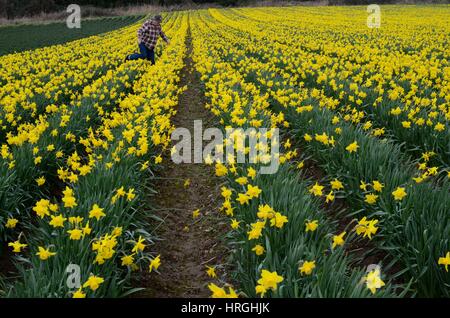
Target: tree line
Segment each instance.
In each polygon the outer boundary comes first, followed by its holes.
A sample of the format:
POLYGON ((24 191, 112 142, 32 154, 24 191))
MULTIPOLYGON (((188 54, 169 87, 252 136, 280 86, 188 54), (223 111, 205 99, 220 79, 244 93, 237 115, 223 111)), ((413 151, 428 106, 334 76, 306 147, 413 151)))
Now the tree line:
MULTIPOLYGON (((161 6, 180 5, 184 4, 188 5, 194 3, 203 4, 212 3, 224 6, 233 6, 244 5, 257 2, 254 0, 0 0, 0 18, 5 18, 9 19, 27 16, 32 16, 41 13, 50 13, 65 10, 69 4, 75 3, 82 7, 84 6, 104 8, 110 8, 131 6, 148 4, 161 6)), ((394 3, 400 0, 328 0, 328 4, 333 5, 345 4, 350 5, 375 3, 379 4, 394 3)), ((277 2, 281 3, 286 2, 292 3, 299 2, 305 2, 309 0, 275 0, 274 3, 277 2)), ((450 0, 423 0, 427 2, 442 3, 448 3, 450 0)))

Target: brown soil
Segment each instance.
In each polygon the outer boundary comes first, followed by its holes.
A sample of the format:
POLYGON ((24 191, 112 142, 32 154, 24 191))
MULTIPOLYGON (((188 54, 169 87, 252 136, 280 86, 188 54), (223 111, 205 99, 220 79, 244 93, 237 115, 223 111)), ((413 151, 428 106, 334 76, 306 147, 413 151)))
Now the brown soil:
MULTIPOLYGON (((157 229, 155 234, 159 239, 154 245, 149 247, 155 255, 160 254, 161 265, 157 273, 143 273, 141 278, 137 285, 146 287, 145 291, 139 293, 134 297, 209 297, 211 293, 206 285, 214 280, 206 275, 206 265, 215 266, 219 278, 223 278, 225 274, 224 267, 225 258, 227 254, 226 248, 222 241, 228 223, 219 212, 220 198, 220 185, 212 167, 205 164, 174 164, 168 155, 155 187, 159 193, 150 198, 151 202, 159 207, 150 212, 165 221, 156 225, 157 229), (192 214, 195 209, 200 209, 200 216, 194 219, 192 214), (191 182, 187 188, 184 184, 187 179, 191 182)), ((191 56, 192 46, 188 35, 188 50, 184 68, 181 73, 181 86, 187 85, 187 90, 180 96, 178 110, 173 119, 174 126, 188 128, 193 138, 194 120, 202 120, 203 130, 212 126, 211 114, 204 107, 205 103, 199 80, 199 76, 195 71, 191 56)))
POLYGON ((14 276, 16 272, 16 268, 13 263, 13 254, 10 247, 8 247, 6 242, 2 242, 4 243, 0 243, 0 276, 7 278, 10 277, 14 276))

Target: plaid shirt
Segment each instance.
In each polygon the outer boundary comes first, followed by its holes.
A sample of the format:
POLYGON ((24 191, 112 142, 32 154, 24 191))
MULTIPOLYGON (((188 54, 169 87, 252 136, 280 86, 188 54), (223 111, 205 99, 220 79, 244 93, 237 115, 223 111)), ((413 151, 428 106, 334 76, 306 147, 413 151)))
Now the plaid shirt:
POLYGON ((151 20, 147 20, 141 27, 138 31, 138 39, 139 43, 143 43, 147 48, 152 49, 155 47, 159 36, 160 36, 167 42, 168 40, 166 36, 163 32, 161 28, 161 26, 158 22, 151 20))

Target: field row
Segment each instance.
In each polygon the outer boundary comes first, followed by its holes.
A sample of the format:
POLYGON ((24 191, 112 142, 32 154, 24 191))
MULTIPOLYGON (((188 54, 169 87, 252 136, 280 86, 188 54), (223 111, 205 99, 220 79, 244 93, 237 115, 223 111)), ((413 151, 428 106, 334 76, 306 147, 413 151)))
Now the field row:
MULTIPOLYGON (((135 50, 134 35, 137 25, 116 31, 103 38, 104 43, 93 43, 91 38, 73 42, 67 47, 54 47, 35 50, 36 60, 47 61, 46 66, 29 64, 16 69, 2 69, 15 79, 2 87, 3 92, 7 91, 9 83, 26 94, 25 101, 30 102, 30 95, 49 93, 38 89, 54 81, 51 96, 67 96, 67 103, 48 104, 52 97, 34 102, 35 108, 19 103, 9 113, 13 119, 19 119, 16 124, 5 125, 6 139, 3 138, 0 182, 2 190, 1 205, 0 233, 15 254, 19 278, 6 283, 5 296, 28 297, 84 297, 119 296, 129 288, 130 273, 150 264, 157 267, 158 259, 147 246, 153 241, 146 223, 145 195, 148 190, 144 177, 150 175, 159 162, 160 154, 169 146, 170 134, 173 127, 171 120, 181 90, 178 86, 179 72, 184 66, 185 42, 188 27, 186 15, 174 14, 169 16, 165 26, 168 36, 173 37, 172 45, 164 50, 155 67, 150 68, 147 61, 133 61, 119 65, 125 53, 135 50), (77 289, 65 282, 71 266, 77 266, 81 287, 77 289), (73 75, 82 78, 77 87, 71 87, 63 80, 73 81, 73 75), (110 52, 96 55, 92 51, 101 51, 98 45, 111 46, 110 52), (80 59, 80 55, 89 58, 88 67, 80 59), (24 86, 25 72, 32 82, 24 86), (46 70, 50 65, 52 72, 46 76, 46 70), (70 51, 79 53, 69 55, 70 51)), ((16 56, 6 56, 7 60, 24 58, 27 52, 16 56)), ((4 93, 4 98, 12 94, 4 93)))
MULTIPOLYGON (((239 225, 233 238, 238 247, 235 257, 238 281, 243 282, 245 294, 256 295, 263 289, 257 285, 262 269, 274 272, 284 279, 280 290, 273 288, 275 296, 365 296, 364 291, 356 288, 364 273, 354 268, 351 252, 338 263, 336 245, 357 246, 356 237, 362 235, 373 240, 367 254, 374 254, 376 262, 392 276, 381 273, 389 280, 403 281, 402 287, 387 283, 380 296, 392 296, 392 288, 397 288, 396 294, 401 296, 401 290, 421 296, 448 296, 449 277, 444 267, 450 229, 448 214, 449 198, 448 165, 448 76, 446 69, 444 27, 434 29, 437 34, 431 53, 422 53, 423 46, 398 54, 384 38, 398 34, 396 26, 402 18, 394 8, 386 13, 390 27, 381 35, 357 28, 339 39, 317 41, 317 29, 329 35, 329 24, 318 22, 316 8, 301 8, 302 18, 283 9, 243 9, 202 11, 194 19, 198 33, 194 33, 198 65, 213 112, 225 126, 259 127, 261 115, 262 127, 279 126, 285 133, 285 154, 279 157, 287 162, 294 159, 301 169, 303 162, 294 155, 311 156, 319 165, 326 177, 307 182, 299 180, 296 172, 283 166, 275 176, 257 176, 254 181, 248 168, 227 170, 219 165, 216 170, 221 176, 225 170, 234 197, 225 197, 224 208, 239 225), (420 63, 437 63, 436 74, 418 72, 409 82, 420 86, 420 91, 407 91, 397 102, 388 95, 407 68, 400 68, 389 77, 377 63, 383 65, 384 54, 405 55, 404 60, 423 58, 420 63), (344 200, 347 207, 340 217, 350 221, 342 232, 314 202, 321 197, 329 204, 337 197, 344 200), (353 48, 360 33, 371 38, 372 48, 380 54, 365 60, 353 48), (399 123, 418 114, 432 124, 414 126, 420 139, 399 123), (248 183, 262 190, 257 200, 243 200, 248 183), (421 162, 411 161, 417 154, 408 155, 403 151, 415 148, 422 149, 421 162), (277 211, 286 217, 282 230, 275 228, 277 211), (431 104, 424 103, 417 112, 409 106, 419 100, 430 100, 431 104), (290 148, 292 143, 300 145, 300 153, 290 148), (341 277, 336 274, 335 264, 340 264, 341 277), (315 270, 305 275, 304 265, 315 270), (389 257, 381 257, 377 251, 384 251, 389 257), (372 62, 370 74, 364 67, 372 62), (337 62, 348 57, 349 63, 337 62), (317 236, 313 236, 317 224, 317 236), (333 290, 328 286, 340 286, 333 290), (439 166, 428 166, 432 162, 439 166)), ((326 21, 338 27, 349 13, 362 18, 355 9, 343 9, 343 14, 327 12, 336 18, 326 21)), ((398 48, 409 46, 410 34, 402 34, 398 48)), ((429 30, 423 30, 423 39, 430 36, 429 30)), ((418 69, 409 65, 410 74, 418 69)), ((417 19, 419 30, 424 20, 417 19)))
POLYGON ((0 50, 0 55, 11 54, 26 50, 30 50, 51 45, 62 44, 67 42, 118 29, 134 23, 145 17, 141 15, 132 16, 110 17, 90 19, 81 19, 80 28, 69 28, 65 22, 57 22, 45 24, 31 24, 7 26, 0 26, 0 43, 2 43, 0 50))

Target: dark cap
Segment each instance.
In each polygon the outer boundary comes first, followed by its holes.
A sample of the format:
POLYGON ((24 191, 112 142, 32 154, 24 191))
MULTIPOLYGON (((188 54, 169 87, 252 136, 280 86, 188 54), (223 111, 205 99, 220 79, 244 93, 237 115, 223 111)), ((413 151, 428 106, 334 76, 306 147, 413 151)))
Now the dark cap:
POLYGON ((158 22, 162 22, 162 16, 158 14, 158 15, 153 16, 152 19, 153 20, 158 22))

